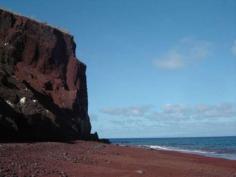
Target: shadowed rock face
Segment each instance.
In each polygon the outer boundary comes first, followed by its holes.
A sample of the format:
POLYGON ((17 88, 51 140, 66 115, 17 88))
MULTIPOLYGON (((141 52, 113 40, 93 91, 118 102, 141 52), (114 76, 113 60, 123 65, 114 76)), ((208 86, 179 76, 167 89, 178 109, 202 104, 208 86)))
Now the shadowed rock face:
POLYGON ((72 36, 57 29, 35 21, 25 17, 19 16, 0 9, 0 140, 23 140, 72 139, 89 139, 91 127, 88 114, 88 104, 86 80, 86 66, 75 58, 75 44, 72 36))

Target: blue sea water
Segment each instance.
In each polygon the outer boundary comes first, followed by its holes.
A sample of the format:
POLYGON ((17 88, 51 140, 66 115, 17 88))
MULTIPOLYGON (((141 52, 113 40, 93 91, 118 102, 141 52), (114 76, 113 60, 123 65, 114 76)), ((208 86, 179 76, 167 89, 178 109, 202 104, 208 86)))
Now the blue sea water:
POLYGON ((187 153, 197 154, 206 156, 211 157, 223 158, 225 159, 236 160, 236 136, 230 136, 226 137, 209 137, 177 138, 116 138, 110 139, 111 143, 116 144, 133 146, 137 146, 141 147, 150 148, 158 150, 166 150, 177 151, 187 153))

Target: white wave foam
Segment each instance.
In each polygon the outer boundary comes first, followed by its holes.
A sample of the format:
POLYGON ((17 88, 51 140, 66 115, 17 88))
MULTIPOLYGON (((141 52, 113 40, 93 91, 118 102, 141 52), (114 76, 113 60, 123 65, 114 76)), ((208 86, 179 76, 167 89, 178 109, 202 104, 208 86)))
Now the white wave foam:
POLYGON ((153 149, 158 150, 173 151, 186 153, 193 154, 201 155, 209 157, 223 158, 225 159, 236 160, 236 154, 220 154, 216 152, 212 151, 208 151, 198 150, 183 149, 172 147, 165 146, 153 145, 145 145, 141 147, 149 148, 153 149))
POLYGON ((174 149, 168 147, 155 145, 151 145, 149 146, 151 149, 164 150, 169 150, 170 151, 174 149))
POLYGON ((214 154, 215 152, 204 151, 200 150, 196 150, 182 149, 170 147, 164 146, 152 145, 148 145, 150 146, 145 146, 150 148, 153 149, 160 150, 175 151, 188 153, 201 154, 207 154, 212 153, 214 154))

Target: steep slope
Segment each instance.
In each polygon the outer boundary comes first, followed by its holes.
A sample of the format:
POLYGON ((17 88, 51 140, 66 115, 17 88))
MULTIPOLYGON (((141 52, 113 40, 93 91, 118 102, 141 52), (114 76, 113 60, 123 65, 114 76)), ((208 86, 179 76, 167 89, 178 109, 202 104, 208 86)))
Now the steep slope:
POLYGON ((88 112, 88 102, 86 80, 86 66, 75 57, 75 44, 72 36, 55 28, 28 18, 20 16, 4 10, 0 10, 0 141, 17 140, 36 140, 59 139, 89 139, 91 127, 88 112))

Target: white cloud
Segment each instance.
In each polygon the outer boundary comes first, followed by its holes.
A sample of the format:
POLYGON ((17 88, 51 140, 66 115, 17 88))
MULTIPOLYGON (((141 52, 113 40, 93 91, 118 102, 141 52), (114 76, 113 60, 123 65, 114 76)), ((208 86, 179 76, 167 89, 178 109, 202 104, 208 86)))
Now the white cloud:
POLYGON ((194 60, 203 59, 207 57, 210 54, 211 44, 212 46, 211 42, 204 40, 198 40, 191 38, 182 38, 178 44, 177 44, 176 48, 182 52, 189 60, 194 59, 194 60))
POLYGON ((172 104, 164 105, 160 111, 157 112, 153 112, 147 117, 152 120, 165 121, 173 121, 180 120, 184 121, 193 120, 197 121, 209 119, 234 118, 232 117, 236 118, 236 105, 235 105, 231 103, 221 103, 223 104, 213 105, 201 105, 189 106, 176 104, 172 104))
POLYGON ((147 113, 148 113, 151 107, 152 106, 146 105, 142 106, 132 106, 128 107, 114 108, 105 108, 101 110, 102 113, 111 115, 116 116, 133 117, 141 117, 145 115, 147 113))
POLYGON ((234 105, 230 103, 222 103, 224 104, 214 105, 199 105, 195 108, 196 113, 194 114, 199 117, 203 116, 209 118, 218 118, 235 117, 236 115, 236 109, 235 105, 234 105))
MULTIPOLYGON (((217 119, 232 118, 236 118, 236 105, 231 103, 221 103, 223 104, 209 105, 205 104, 190 106, 178 104, 168 104, 161 106, 160 110, 158 111, 153 110, 151 106, 133 106, 118 108, 106 108, 100 111, 103 113, 112 116, 118 116, 126 118, 129 117, 134 117, 131 119, 124 119, 129 122, 129 124, 133 122, 139 122, 139 123, 146 120, 152 121, 163 122, 168 121, 166 122, 187 121, 195 121, 210 120, 217 119)), ((124 120, 119 119, 118 121, 125 123, 124 120)))
POLYGON ((167 105, 163 105, 162 108, 161 108, 164 113, 170 113, 181 112, 186 111, 186 107, 184 105, 178 104, 165 104, 167 105))
POLYGON ((236 40, 235 40, 231 48, 231 51, 234 56, 236 56, 236 40))
POLYGON ((166 69, 172 69, 170 70, 178 69, 184 67, 184 63, 183 56, 182 56, 178 53, 175 51, 171 51, 167 53, 164 57, 154 61, 154 64, 158 67, 166 69))
POLYGON ((236 103, 222 103, 220 104, 199 104, 195 105, 171 104, 166 104, 157 109, 153 106, 137 106, 119 107, 107 108, 102 110, 101 119, 94 124, 93 129, 99 131, 102 137, 109 137, 113 136, 122 137, 140 137, 163 136, 196 136, 227 135, 231 135, 235 132, 236 114, 236 103), (139 114, 135 111, 136 109, 140 110, 139 114))
POLYGON ((154 65, 158 68, 170 70, 174 70, 183 68, 188 66, 195 62, 197 62, 202 59, 204 59, 209 55, 211 46, 211 43, 207 41, 203 40, 198 40, 191 38, 182 38, 176 45, 172 47, 165 53, 160 57, 154 60, 154 65))

